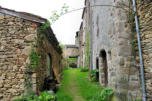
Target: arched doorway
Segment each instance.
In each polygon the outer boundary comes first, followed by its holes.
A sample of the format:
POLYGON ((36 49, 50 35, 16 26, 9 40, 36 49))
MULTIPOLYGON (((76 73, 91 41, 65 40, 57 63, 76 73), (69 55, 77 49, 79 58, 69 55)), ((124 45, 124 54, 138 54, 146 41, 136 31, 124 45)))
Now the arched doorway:
POLYGON ((100 53, 100 59, 101 57, 100 63, 101 61, 101 68, 100 66, 101 70, 102 71, 100 71, 102 75, 101 80, 102 78, 102 84, 106 86, 108 85, 108 70, 107 59, 107 55, 105 50, 102 50, 100 53))
POLYGON ((56 92, 56 84, 57 82, 53 71, 52 64, 52 58, 51 54, 48 54, 46 58, 47 62, 47 66, 46 71, 47 74, 44 80, 43 90, 54 90, 52 91, 56 92))
POLYGON ((47 77, 48 77, 52 76, 50 77, 54 76, 51 74, 53 74, 52 65, 52 58, 50 54, 48 54, 47 57, 47 77))

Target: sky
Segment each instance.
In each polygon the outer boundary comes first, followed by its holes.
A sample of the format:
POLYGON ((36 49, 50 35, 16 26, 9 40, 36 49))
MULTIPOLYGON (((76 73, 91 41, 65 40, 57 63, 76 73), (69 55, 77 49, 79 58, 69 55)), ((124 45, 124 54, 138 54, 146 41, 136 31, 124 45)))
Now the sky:
MULTIPOLYGON (((81 8, 84 7, 84 0, 0 0, 0 6, 5 7, 3 8, 13 9, 13 10, 26 12, 34 14, 39 15, 45 18, 49 19, 51 15, 51 12, 55 10, 60 11, 60 10, 64 3, 69 6, 69 11, 73 9, 81 8)), ((51 26, 59 42, 63 44, 74 44, 75 42, 75 35, 77 31, 79 31, 80 24, 82 20, 81 18, 82 14, 82 10, 80 10, 75 12, 69 13, 61 17, 51 26)))

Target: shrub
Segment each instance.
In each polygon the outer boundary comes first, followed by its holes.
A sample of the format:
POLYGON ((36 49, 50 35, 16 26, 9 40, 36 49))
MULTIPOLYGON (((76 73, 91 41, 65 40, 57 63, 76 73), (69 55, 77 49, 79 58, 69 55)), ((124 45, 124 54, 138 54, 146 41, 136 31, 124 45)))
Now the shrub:
POLYGON ((27 97, 23 96, 18 98, 12 101, 55 101, 56 98, 55 95, 47 93, 48 92, 42 92, 41 91, 40 96, 38 96, 34 94, 32 94, 27 97))
POLYGON ((55 101, 56 98, 55 95, 47 93, 48 92, 44 92, 40 93, 40 96, 38 97, 38 101, 55 101))
POLYGON ((95 70, 91 70, 89 74, 90 80, 93 81, 97 81, 97 76, 96 76, 99 71, 98 69, 93 69, 95 70))
POLYGON ((95 97, 94 95, 89 101, 111 101, 112 97, 114 93, 112 89, 108 88, 104 88, 103 90, 97 92, 95 97))
POLYGON ((84 72, 88 72, 90 70, 87 68, 81 68, 81 70, 79 71, 84 72))

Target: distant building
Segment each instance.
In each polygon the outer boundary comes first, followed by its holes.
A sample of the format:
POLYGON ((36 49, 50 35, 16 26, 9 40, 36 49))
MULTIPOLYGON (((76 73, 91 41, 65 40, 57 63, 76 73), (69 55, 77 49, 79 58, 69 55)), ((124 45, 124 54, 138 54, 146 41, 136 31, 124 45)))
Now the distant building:
POLYGON ((47 20, 38 16, 31 14, 23 12, 18 12, 8 9, 0 7, 0 101, 11 101, 15 98, 20 96, 24 93, 28 93, 33 90, 34 92, 41 91, 48 89, 48 85, 50 85, 45 82, 45 79, 53 80, 57 82, 58 83, 60 83, 60 74, 63 69, 62 62, 62 51, 56 38, 51 28, 50 27, 45 29, 45 31, 40 31, 39 29, 43 24, 47 22, 47 20), (35 68, 36 69, 31 69, 31 68, 35 68))
POLYGON ((75 68, 79 67, 79 50, 78 46, 74 45, 65 45, 63 52, 64 59, 65 57, 68 63, 68 66, 71 67, 75 68))

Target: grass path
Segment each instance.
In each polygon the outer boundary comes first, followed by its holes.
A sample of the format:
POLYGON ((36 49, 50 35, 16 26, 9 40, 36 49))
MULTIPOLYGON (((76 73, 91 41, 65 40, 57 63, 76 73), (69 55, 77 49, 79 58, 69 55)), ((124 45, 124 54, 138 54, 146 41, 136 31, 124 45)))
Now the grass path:
POLYGON ((77 81, 77 77, 76 72, 79 72, 75 69, 68 69, 70 70, 66 70, 64 73, 64 77, 62 81, 62 84, 58 93, 57 94, 58 97, 57 101, 86 101, 82 96, 80 92, 79 91, 79 85, 77 81))
POLYGON ((105 97, 105 93, 108 91, 105 92, 105 89, 100 86, 98 82, 90 82, 88 79, 88 72, 80 72, 80 69, 69 69, 64 71, 64 77, 61 84, 59 91, 57 93, 57 101, 109 101, 107 100, 101 100, 105 97), (101 93, 104 93, 104 96, 101 96, 101 93))

